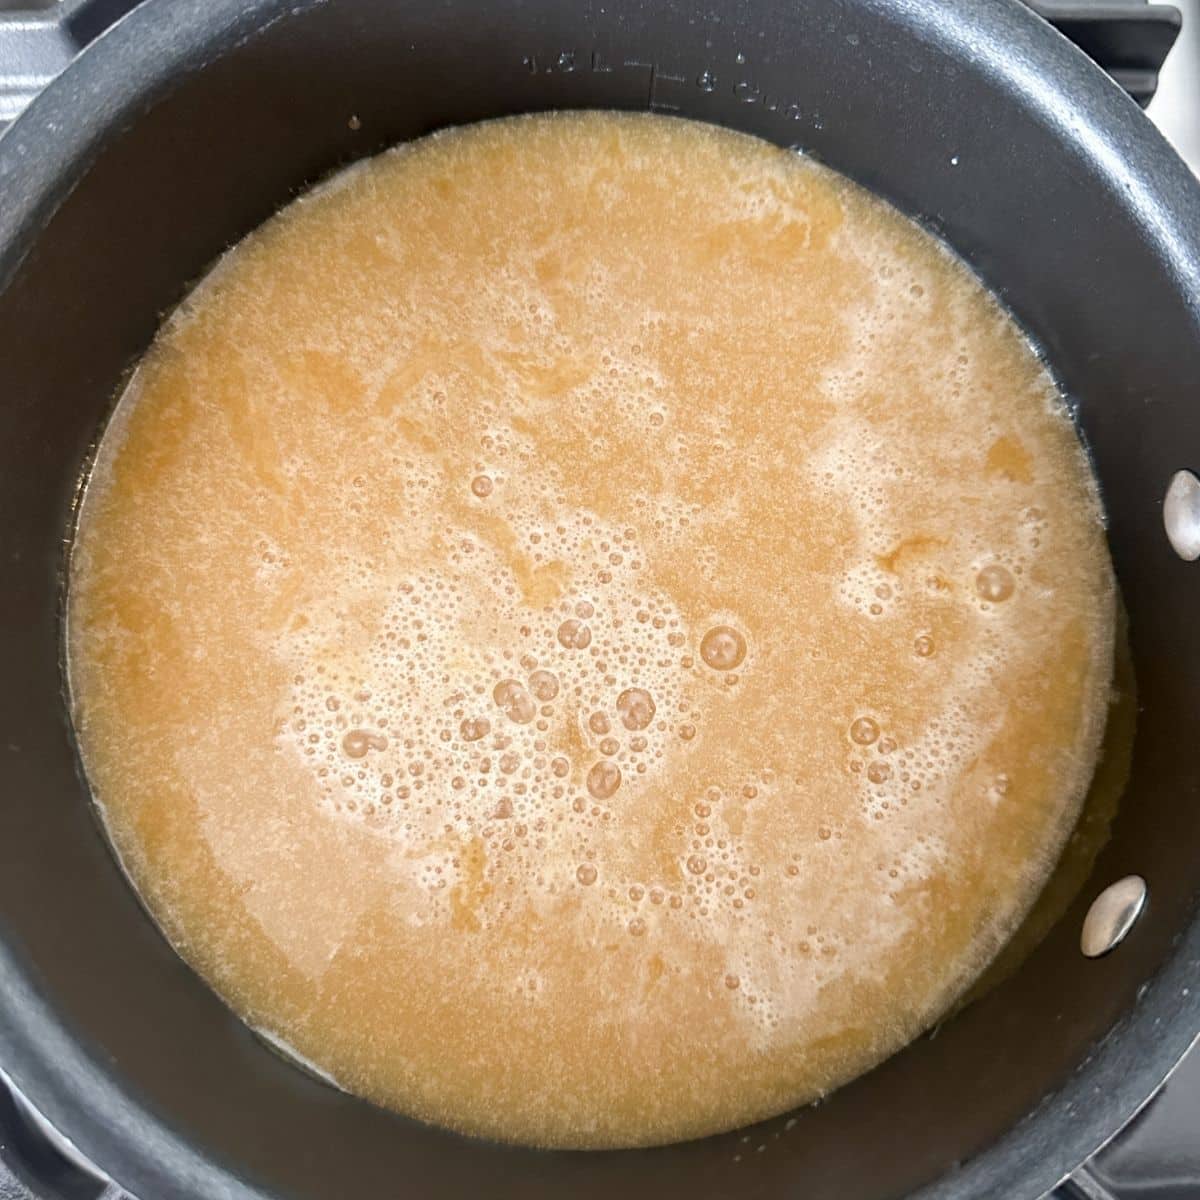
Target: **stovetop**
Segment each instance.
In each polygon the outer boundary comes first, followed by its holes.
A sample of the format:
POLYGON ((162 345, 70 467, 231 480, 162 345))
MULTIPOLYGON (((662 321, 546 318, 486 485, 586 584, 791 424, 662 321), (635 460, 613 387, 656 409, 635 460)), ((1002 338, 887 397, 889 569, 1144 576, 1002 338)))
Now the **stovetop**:
MULTIPOLYGON (((1200 175, 1200 0, 1173 0, 1174 7, 1134 0, 1025 0, 1096 59, 1143 107, 1196 173, 1200 175)), ((1200 1200, 1200 1048, 1199 1044, 1145 1109, 1111 1142, 1046 1200, 1200 1200)), ((118 1186, 104 1180, 5 1085, 0 1061, 0 1200, 133 1200, 118 1186)), ((0 0, 0 131, 81 47, 75 28, 77 18, 94 0, 0 0), (53 26, 54 37, 42 36, 53 26)), ((137 0, 101 0, 100 8, 114 17, 137 0)))

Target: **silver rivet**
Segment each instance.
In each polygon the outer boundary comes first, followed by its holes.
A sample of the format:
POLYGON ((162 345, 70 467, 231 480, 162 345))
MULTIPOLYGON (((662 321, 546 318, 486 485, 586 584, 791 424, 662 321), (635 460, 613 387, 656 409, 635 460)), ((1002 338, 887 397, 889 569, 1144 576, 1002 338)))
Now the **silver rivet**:
POLYGON ((1092 904, 1083 924, 1080 942, 1082 953, 1090 959, 1105 955, 1119 945, 1127 936, 1145 907, 1148 891, 1145 879, 1136 875, 1130 875, 1114 883, 1102 891, 1092 904))
POLYGON ((1163 507, 1163 518, 1165 530, 1172 547, 1180 558, 1189 562, 1200 558, 1200 480, 1189 470, 1179 470, 1173 476, 1165 496, 1163 507))

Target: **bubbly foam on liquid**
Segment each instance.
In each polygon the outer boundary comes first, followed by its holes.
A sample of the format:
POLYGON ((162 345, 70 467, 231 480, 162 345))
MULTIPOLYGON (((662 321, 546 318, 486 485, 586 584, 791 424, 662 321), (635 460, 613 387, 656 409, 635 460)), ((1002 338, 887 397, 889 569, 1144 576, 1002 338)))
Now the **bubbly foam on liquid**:
POLYGON ((730 1128, 818 1096, 873 1065, 939 1017, 991 958, 1036 896, 1070 829, 1096 758, 1111 670, 1113 589, 1094 486, 1054 386, 1011 322, 964 269, 918 228, 831 171, 730 131, 657 117, 579 113, 495 122, 433 137, 363 163, 296 202, 228 254, 167 323, 133 379, 102 445, 79 523, 69 605, 70 677, 84 762, 121 858, 174 943, 246 1019, 284 1040, 347 1088, 421 1118, 504 1140, 578 1147, 650 1144, 730 1128))

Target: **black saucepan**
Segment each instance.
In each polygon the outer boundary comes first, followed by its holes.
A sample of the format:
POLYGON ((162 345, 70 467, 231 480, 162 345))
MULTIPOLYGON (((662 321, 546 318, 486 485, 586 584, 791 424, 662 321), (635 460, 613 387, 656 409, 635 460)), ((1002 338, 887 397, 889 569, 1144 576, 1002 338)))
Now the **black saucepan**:
POLYGON ((620 1197, 1034 1198, 1098 1147, 1144 1102, 1200 1030, 1200 928, 1193 908, 1200 874, 1200 570, 1175 558, 1162 533, 1161 502, 1172 472, 1200 458, 1200 189, 1130 100, 1067 42, 1015 0, 149 0, 91 46, 0 139, 0 1051, 0 1064, 39 1109, 93 1161, 143 1200, 166 1198, 620 1197), (1072 396, 1105 493, 1112 550, 1128 608, 1141 705, 1132 778, 1113 835, 1080 899, 1015 976, 926 1038, 820 1106, 732 1135, 638 1153, 538 1153, 474 1142, 404 1120, 321 1084, 269 1052, 179 960, 148 919, 114 862, 89 805, 64 706, 60 655, 63 557, 81 469, 122 375, 147 345, 160 319, 213 258, 311 181, 343 162, 444 126, 523 111, 586 106, 657 110, 717 122, 807 150, 915 215, 965 256, 1025 325, 1072 396), (1084 908, 1100 887, 1132 871, 1149 881, 1150 906, 1131 937, 1107 959, 1085 961, 1077 947, 1084 908))

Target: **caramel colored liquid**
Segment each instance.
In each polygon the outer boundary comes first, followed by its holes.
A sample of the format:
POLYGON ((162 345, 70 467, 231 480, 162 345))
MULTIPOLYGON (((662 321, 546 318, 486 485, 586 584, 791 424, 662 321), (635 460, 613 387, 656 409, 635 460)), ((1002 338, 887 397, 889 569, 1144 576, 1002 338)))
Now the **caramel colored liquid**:
POLYGON ((1095 763, 1111 675, 1114 594, 1094 483, 1053 384, 1009 318, 941 246, 878 200, 827 170, 743 135, 667 118, 592 114, 513 119, 439 135, 363 163, 296 202, 230 252, 169 320, 132 381, 102 444, 78 528, 69 609, 70 676, 84 762, 120 857, 173 943, 246 1020, 285 1041, 349 1089, 424 1119, 499 1139, 578 1148, 656 1143, 735 1126, 827 1092, 897 1049, 946 1010, 992 958, 1035 899, 1070 831, 1095 763))

